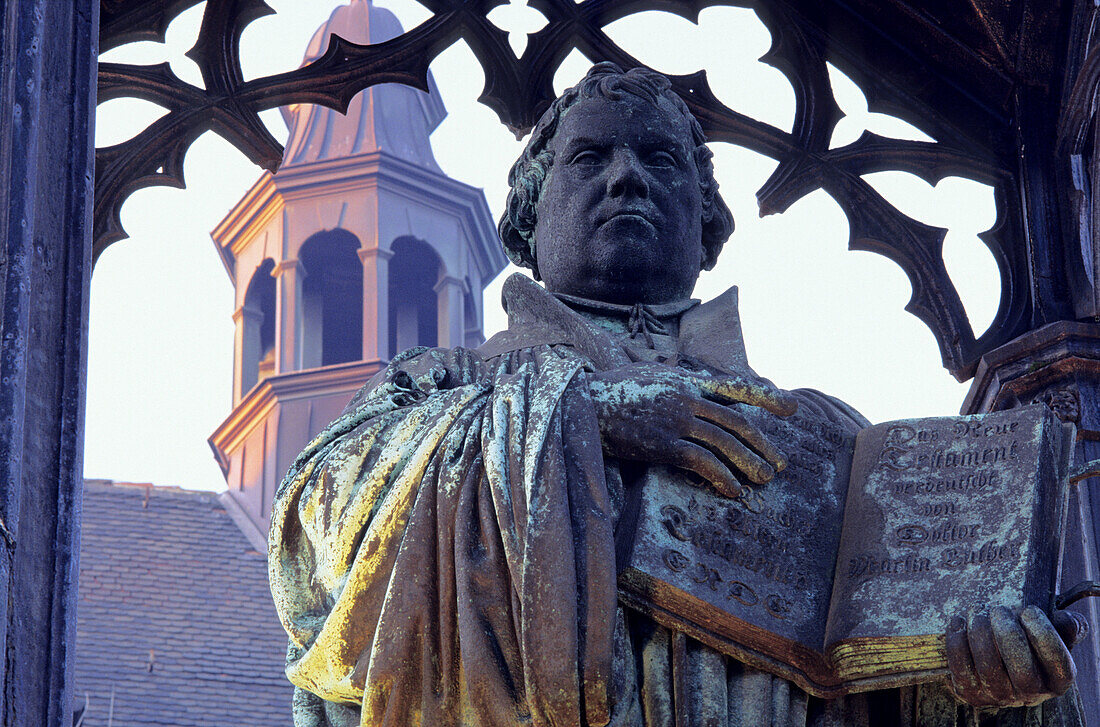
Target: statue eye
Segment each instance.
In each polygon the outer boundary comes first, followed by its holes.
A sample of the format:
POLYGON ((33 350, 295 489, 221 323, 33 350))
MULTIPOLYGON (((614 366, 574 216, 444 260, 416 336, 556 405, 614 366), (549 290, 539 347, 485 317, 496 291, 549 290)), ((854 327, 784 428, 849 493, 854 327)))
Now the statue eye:
POLYGON ((659 151, 650 154, 646 161, 648 166, 663 168, 672 168, 677 166, 677 160, 673 155, 667 152, 659 151))
POLYGON ((602 163, 602 158, 599 153, 590 149, 580 151, 572 157, 569 164, 578 165, 597 165, 602 163))

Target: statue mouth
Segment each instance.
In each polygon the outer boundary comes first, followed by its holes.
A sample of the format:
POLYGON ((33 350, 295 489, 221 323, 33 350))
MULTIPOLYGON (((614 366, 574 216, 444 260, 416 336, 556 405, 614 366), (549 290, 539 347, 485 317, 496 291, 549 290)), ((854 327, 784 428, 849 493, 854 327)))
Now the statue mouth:
POLYGON ((632 222, 637 223, 641 222, 655 228, 657 227, 651 216, 647 211, 636 209, 622 209, 605 216, 600 222, 600 226, 613 222, 632 222))

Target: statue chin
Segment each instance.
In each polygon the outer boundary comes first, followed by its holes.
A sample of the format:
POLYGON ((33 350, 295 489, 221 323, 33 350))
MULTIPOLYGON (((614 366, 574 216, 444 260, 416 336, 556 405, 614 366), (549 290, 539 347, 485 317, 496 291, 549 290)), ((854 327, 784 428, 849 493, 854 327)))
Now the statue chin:
POLYGON ((626 305, 637 303, 656 304, 682 300, 690 297, 698 277, 698 269, 679 266, 662 254, 653 240, 632 237, 627 239, 619 238, 614 245, 601 249, 594 245, 593 255, 575 272, 563 269, 542 272, 545 286, 551 293, 561 293, 587 299, 626 305))
POLYGON ((694 285, 694 280, 687 283, 668 279, 668 271, 640 266, 636 258, 627 264, 607 267, 588 280, 599 282, 594 285, 576 286, 556 285, 550 280, 545 280, 545 286, 548 291, 586 299, 621 305, 671 303, 689 298, 694 285))

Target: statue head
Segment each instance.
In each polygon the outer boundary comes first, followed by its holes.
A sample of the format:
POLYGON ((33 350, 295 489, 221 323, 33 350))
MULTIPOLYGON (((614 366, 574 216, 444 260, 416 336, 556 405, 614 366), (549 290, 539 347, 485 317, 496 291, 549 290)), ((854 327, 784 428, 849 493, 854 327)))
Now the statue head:
POLYGON ((511 193, 499 229, 507 254, 516 264, 531 268, 551 291, 620 303, 661 302, 688 297, 701 270, 712 268, 733 227, 732 215, 720 195, 702 128, 665 76, 641 67, 624 73, 612 63, 595 65, 582 81, 555 100, 537 124, 524 151, 510 172, 511 193))

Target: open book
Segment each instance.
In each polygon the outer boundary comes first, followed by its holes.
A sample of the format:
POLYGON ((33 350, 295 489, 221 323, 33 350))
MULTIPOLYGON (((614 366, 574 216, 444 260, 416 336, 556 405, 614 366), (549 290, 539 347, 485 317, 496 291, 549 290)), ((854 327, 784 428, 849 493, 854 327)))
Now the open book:
POLYGON ((853 435, 810 414, 798 413, 784 421, 770 416, 760 425, 789 457, 790 465, 767 484, 746 489, 740 498, 729 500, 684 472, 662 467, 649 467, 634 505, 624 515, 628 533, 634 519, 634 536, 620 555, 619 596, 624 603, 739 660, 791 680, 810 693, 822 697, 929 681, 947 674, 943 635, 950 617, 992 605, 1052 607, 1065 517, 1065 494, 1075 429, 1056 420, 1044 405, 980 415, 883 422, 853 435))

